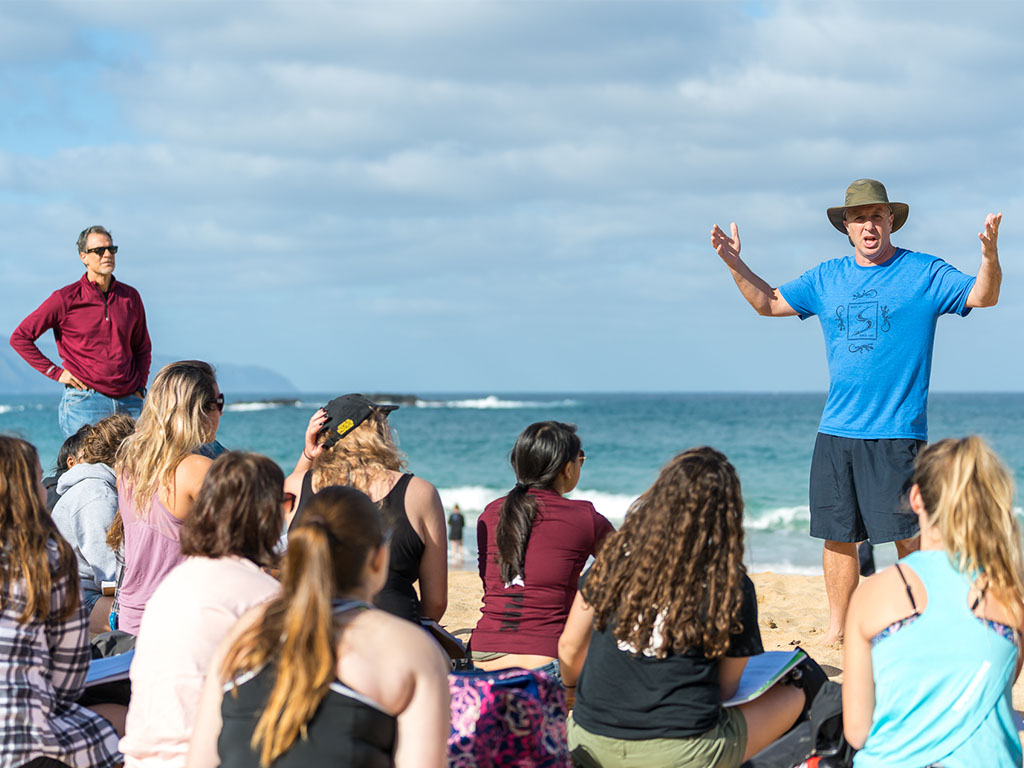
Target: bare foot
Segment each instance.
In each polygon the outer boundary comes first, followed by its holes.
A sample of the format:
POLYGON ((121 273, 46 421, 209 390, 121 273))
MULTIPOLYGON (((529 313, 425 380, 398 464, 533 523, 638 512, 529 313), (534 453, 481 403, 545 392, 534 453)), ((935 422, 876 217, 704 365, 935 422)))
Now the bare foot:
POLYGON ((827 647, 835 649, 842 649, 844 641, 842 633, 832 632, 827 632, 822 638, 815 643, 816 646, 827 647))

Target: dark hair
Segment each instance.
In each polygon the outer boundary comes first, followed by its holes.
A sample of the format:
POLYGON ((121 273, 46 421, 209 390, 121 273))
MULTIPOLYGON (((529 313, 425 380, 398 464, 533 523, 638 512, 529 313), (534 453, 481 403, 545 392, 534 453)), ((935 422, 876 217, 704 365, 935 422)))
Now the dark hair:
POLYGON ((218 457, 210 467, 181 530, 180 539, 182 553, 187 556, 217 558, 232 555, 244 557, 260 565, 271 565, 276 561, 275 550, 283 525, 281 505, 284 476, 279 466, 269 458, 255 453, 229 452, 218 457))
POLYGON ((58 472, 69 470, 68 459, 73 458, 77 461, 79 452, 86 437, 92 429, 91 425, 86 424, 81 427, 73 434, 66 439, 60 448, 56 462, 55 469, 58 472))
POLYGON ((614 637, 639 652, 650 651, 660 658, 689 650, 701 651, 707 658, 717 658, 726 652, 731 634, 739 633, 745 570, 742 560, 744 551, 743 504, 739 479, 733 466, 722 453, 709 447, 697 447, 681 453, 663 468, 653 485, 632 504, 620 530, 607 536, 583 587, 584 599, 593 607, 595 626, 599 631, 612 624, 614 637))
POLYGON ((76 454, 76 458, 83 463, 95 464, 100 463, 113 467, 115 463, 117 452, 123 442, 134 432, 135 422, 132 417, 124 413, 117 413, 106 417, 88 429, 76 454))
POLYGON ((578 458, 581 446, 575 425, 552 421, 533 423, 519 435, 510 455, 510 461, 518 482, 505 498, 500 511, 496 534, 498 564, 503 582, 510 583, 517 576, 525 576, 525 561, 527 545, 538 509, 536 499, 527 492, 533 488, 550 489, 568 463, 578 458))
POLYGON ((261 668, 272 658, 277 665, 275 680, 253 734, 252 749, 260 748, 260 766, 269 766, 301 736, 336 676, 337 648, 331 598, 354 591, 359 586, 370 555, 385 544, 385 532, 379 508, 369 497, 352 487, 328 486, 312 496, 296 526, 291 530, 282 572, 280 596, 269 602, 263 619, 244 632, 228 651, 220 673, 225 681, 247 671, 261 668))
POLYGON ((39 491, 40 465, 35 447, 20 438, 0 436, 0 610, 13 613, 22 608, 16 620, 22 625, 54 618, 65 620, 74 615, 79 605, 78 566, 74 551, 61 535, 46 508, 39 491), (51 602, 61 580, 71 588, 65 588, 66 602, 51 613, 51 602), (56 543, 57 563, 52 563, 48 549, 50 540, 56 543))
POLYGON ((90 234, 100 234, 106 236, 112 240, 112 235, 107 229, 100 225, 93 225, 82 231, 77 240, 77 246, 79 253, 84 253, 86 249, 87 239, 90 234))

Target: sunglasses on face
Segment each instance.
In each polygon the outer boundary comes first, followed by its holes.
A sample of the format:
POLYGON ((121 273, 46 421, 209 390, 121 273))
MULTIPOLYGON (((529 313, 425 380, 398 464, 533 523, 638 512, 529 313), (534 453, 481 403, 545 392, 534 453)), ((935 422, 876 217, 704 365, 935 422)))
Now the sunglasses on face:
POLYGON ((106 246, 87 249, 83 252, 101 257, 107 250, 114 256, 118 251, 118 246, 114 245, 106 246))
POLYGON ((579 460, 581 465, 585 462, 586 458, 586 456, 585 452, 581 449, 579 452, 578 456, 578 460, 579 460))
POLYGON ((225 402, 224 393, 219 393, 215 399, 210 401, 206 405, 206 410, 213 410, 215 409, 220 412, 223 412, 225 402))
POLYGON ((290 514, 293 510, 295 506, 296 498, 295 494, 287 492, 282 495, 280 503, 284 510, 285 514, 290 514))

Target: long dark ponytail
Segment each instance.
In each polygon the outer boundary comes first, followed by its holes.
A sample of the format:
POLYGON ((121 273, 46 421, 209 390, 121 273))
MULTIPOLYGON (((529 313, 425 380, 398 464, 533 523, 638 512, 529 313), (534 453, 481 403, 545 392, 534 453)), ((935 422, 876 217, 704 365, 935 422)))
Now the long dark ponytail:
POLYGON ((510 456, 510 461, 518 482, 503 502, 496 531, 498 563, 502 580, 508 585, 518 576, 525 577, 525 558, 527 545, 537 512, 536 499, 527 492, 531 489, 551 489, 561 472, 569 462, 578 458, 581 446, 575 425, 552 421, 533 423, 523 431, 517 439, 510 456))

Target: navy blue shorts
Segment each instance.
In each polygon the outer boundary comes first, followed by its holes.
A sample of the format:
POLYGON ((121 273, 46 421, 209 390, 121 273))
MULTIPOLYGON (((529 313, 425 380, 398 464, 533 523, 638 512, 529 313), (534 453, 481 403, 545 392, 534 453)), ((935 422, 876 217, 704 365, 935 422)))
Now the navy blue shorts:
POLYGON ((814 448, 810 476, 810 533, 812 537, 840 542, 859 542, 869 538, 875 544, 911 538, 919 533, 916 515, 910 510, 907 498, 915 459, 924 442, 914 439, 853 439, 818 433, 814 448))

